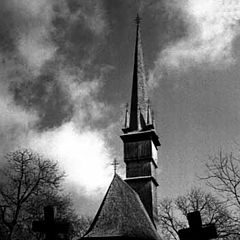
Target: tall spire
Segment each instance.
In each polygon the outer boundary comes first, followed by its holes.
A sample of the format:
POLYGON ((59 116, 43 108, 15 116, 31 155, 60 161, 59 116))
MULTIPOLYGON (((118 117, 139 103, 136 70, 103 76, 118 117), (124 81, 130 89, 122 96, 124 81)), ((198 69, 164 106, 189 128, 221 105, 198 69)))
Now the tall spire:
POLYGON ((157 220, 157 189, 158 185, 157 178, 157 152, 160 145, 159 139, 153 124, 153 115, 147 93, 147 85, 144 67, 143 54, 140 32, 140 18, 137 14, 136 23, 136 38, 134 58, 133 81, 132 85, 131 108, 128 115, 128 108, 126 108, 125 127, 121 136, 124 144, 124 161, 126 165, 126 182, 136 191, 139 196, 153 223, 156 224, 157 220))
POLYGON ((136 22, 136 39, 135 46, 134 61, 133 80, 132 87, 131 106, 129 120, 129 124, 128 128, 124 129, 126 132, 139 131, 146 129, 147 125, 152 127, 152 122, 149 122, 150 117, 149 102, 147 91, 147 87, 145 71, 144 66, 143 53, 141 39, 141 34, 140 27, 141 19, 137 13, 136 22))

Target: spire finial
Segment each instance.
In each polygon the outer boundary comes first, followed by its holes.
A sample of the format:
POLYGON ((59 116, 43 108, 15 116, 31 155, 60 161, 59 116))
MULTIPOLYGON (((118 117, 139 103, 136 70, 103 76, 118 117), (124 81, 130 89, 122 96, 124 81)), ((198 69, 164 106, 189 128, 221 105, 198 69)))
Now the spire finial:
POLYGON ((117 171, 117 167, 119 164, 119 163, 115 157, 111 165, 115 166, 114 167, 114 175, 115 175, 117 171))
POLYGON ((140 24, 142 19, 141 18, 139 15, 139 13, 137 13, 137 15, 135 19, 136 24, 139 25, 140 24))

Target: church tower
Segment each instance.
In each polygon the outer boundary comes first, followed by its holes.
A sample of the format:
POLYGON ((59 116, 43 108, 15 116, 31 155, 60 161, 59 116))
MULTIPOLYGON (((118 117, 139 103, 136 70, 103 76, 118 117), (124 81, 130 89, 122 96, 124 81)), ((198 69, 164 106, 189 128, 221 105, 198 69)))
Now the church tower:
POLYGON ((140 20, 139 15, 137 15, 136 22, 136 37, 134 59, 133 79, 132 86, 130 113, 126 109, 125 124, 121 138, 124 144, 124 161, 126 165, 126 181, 138 194, 152 222, 156 225, 157 217, 157 191, 158 183, 156 177, 156 171, 158 167, 157 162, 157 152, 160 145, 159 139, 154 126, 153 113, 151 109, 150 102, 148 98, 146 77, 144 68, 143 53, 141 41, 140 24, 140 20))
POLYGON ((161 240, 156 228, 157 210, 157 189, 158 183, 156 179, 157 159, 157 148, 160 144, 158 137, 155 131, 150 104, 147 94, 147 87, 143 61, 143 56, 140 33, 140 19, 138 15, 136 19, 137 27, 136 42, 134 60, 133 82, 132 86, 131 107, 130 114, 126 111, 125 127, 123 131, 122 139, 124 144, 124 161, 126 164, 126 178, 125 182, 114 170, 114 177, 106 193, 95 217, 87 232, 82 239, 105 240, 113 239, 122 240, 130 239, 133 240, 161 240))

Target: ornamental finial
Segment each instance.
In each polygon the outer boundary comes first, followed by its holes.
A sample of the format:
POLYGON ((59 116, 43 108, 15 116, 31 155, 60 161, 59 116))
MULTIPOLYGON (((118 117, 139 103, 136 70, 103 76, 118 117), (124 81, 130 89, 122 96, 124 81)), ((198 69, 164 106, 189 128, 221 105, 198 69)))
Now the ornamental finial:
POLYGON ((141 23, 142 19, 139 15, 139 13, 137 13, 137 15, 135 19, 136 24, 139 25, 141 23))

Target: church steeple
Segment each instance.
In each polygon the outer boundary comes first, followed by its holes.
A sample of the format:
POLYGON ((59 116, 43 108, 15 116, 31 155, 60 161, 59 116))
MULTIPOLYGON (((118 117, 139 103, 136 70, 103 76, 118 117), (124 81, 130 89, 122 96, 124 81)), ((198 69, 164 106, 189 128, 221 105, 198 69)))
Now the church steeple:
POLYGON ((83 237, 83 239, 104 240, 114 239, 119 240, 131 239, 134 240, 161 240, 156 228, 157 218, 157 187, 158 185, 156 172, 157 168, 157 149, 160 144, 153 125, 153 117, 149 101, 147 95, 147 84, 144 70, 143 55, 140 33, 140 19, 138 15, 136 21, 137 27, 136 42, 134 58, 133 83, 132 88, 131 106, 130 115, 128 109, 128 104, 126 108, 125 123, 124 134, 120 136, 124 144, 124 161, 126 165, 126 178, 124 182, 116 173, 117 161, 115 158, 113 164, 114 168, 114 177, 111 183, 95 217, 88 231, 83 237))
POLYGON ((124 144, 124 161, 126 165, 126 181, 138 194, 153 223, 155 224, 157 220, 157 188, 158 184, 156 171, 158 167, 157 164, 157 155, 158 147, 160 144, 158 137, 154 128, 153 121, 152 111, 150 107, 150 103, 147 92, 147 84, 144 66, 143 52, 141 40, 140 27, 140 18, 137 14, 136 23, 136 37, 134 57, 133 75, 132 86, 131 105, 130 114, 128 114, 128 109, 126 109, 125 124, 124 133, 121 137, 124 144))
POLYGON ((125 124, 125 129, 122 130, 125 132, 140 131, 148 128, 153 128, 152 115, 150 108, 150 102, 148 97, 147 88, 146 76, 144 66, 143 52, 142 48, 141 37, 141 31, 140 27, 141 19, 137 13, 136 22, 136 35, 135 50, 134 57, 133 80, 132 85, 131 106, 129 120, 127 115, 125 116, 125 120, 128 119, 129 125, 125 124))

